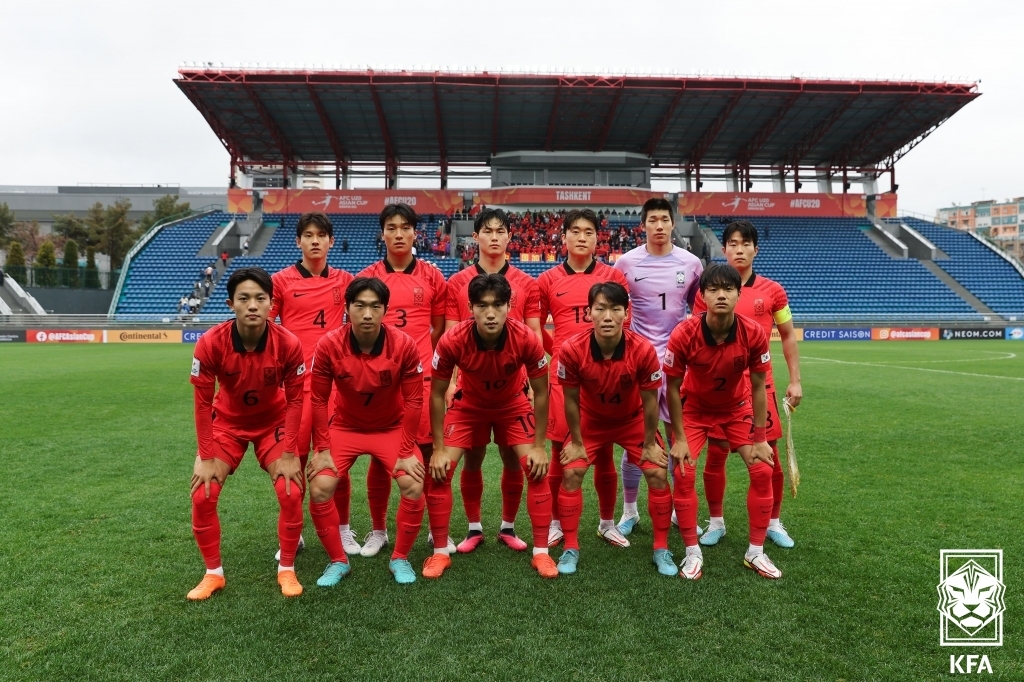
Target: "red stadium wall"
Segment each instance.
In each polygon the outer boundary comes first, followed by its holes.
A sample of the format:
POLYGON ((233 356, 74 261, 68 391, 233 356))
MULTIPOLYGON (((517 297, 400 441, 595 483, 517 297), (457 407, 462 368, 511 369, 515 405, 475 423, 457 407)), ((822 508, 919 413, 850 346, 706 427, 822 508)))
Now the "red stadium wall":
MULTIPOLYGON (((864 194, 761 193, 700 192, 679 194, 678 212, 682 215, 711 215, 817 217, 863 217, 867 215, 867 202, 864 194)), ((885 194, 875 201, 875 216, 881 218, 896 217, 896 194, 885 194)))
MULTIPOLYGON (((389 190, 362 189, 358 190, 258 190, 263 200, 263 213, 300 213, 314 211, 330 213, 377 214, 387 205, 397 203, 408 203, 420 214, 449 214, 463 207, 463 195, 462 191, 440 190, 389 190)), ((228 213, 249 213, 252 209, 252 190, 234 189, 228 191, 228 213)))

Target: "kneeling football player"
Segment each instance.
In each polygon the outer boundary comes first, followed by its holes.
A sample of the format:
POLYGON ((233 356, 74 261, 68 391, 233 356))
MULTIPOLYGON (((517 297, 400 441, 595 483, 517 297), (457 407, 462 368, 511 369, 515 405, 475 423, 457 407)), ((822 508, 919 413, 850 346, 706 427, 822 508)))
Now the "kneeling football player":
POLYGON ((423 515, 422 483, 425 470, 416 442, 422 409, 423 371, 414 339, 397 328, 382 323, 391 297, 387 286, 378 278, 356 277, 344 292, 349 323, 321 338, 313 355, 312 400, 315 453, 306 467, 310 482, 310 511, 318 535, 331 560, 317 584, 323 587, 334 587, 351 569, 339 535, 339 514, 333 498, 338 478, 346 475, 357 457, 368 453, 396 479, 402 496, 396 518, 397 536, 389 567, 398 584, 414 583, 416 577, 407 557, 419 532, 423 515), (334 414, 328 419, 328 405, 332 384, 338 388, 334 414))
POLYGON ((648 507, 654 535, 653 561, 662 575, 675 576, 677 571, 667 544, 673 503, 666 472, 667 460, 658 432, 659 412, 659 390, 662 384, 662 372, 657 354, 652 344, 637 333, 622 328, 629 308, 628 292, 619 282, 593 284, 589 291, 588 304, 594 330, 571 337, 559 348, 557 375, 564 392, 565 417, 570 436, 560 455, 564 471, 557 503, 566 545, 557 567, 562 574, 575 574, 579 560, 578 527, 583 505, 582 480, 594 458, 603 456, 610 461, 614 444, 620 444, 632 464, 642 470, 649 486, 648 507))
POLYGON ((695 489, 695 465, 711 431, 718 427, 746 464, 750 478, 747 505, 749 521, 749 546, 743 564, 765 578, 778 579, 783 574, 764 553, 763 547, 773 504, 772 480, 773 456, 766 439, 767 400, 765 378, 770 361, 768 336, 756 321, 734 313, 742 282, 738 271, 730 265, 712 263, 700 277, 700 289, 708 311, 692 317, 676 326, 669 339, 663 368, 668 378, 668 395, 674 441, 670 452, 676 464, 674 473, 675 507, 687 553, 679 571, 684 578, 695 580, 702 576, 703 558, 696 531, 698 501, 695 489), (748 386, 744 376, 748 371, 750 381, 748 386))
POLYGON ((187 594, 189 600, 204 600, 226 585, 220 554, 221 533, 217 509, 218 497, 228 477, 238 466, 251 442, 261 467, 268 472, 280 503, 278 532, 280 547, 278 582, 285 597, 301 596, 302 588, 295 575, 294 561, 303 522, 302 504, 305 484, 299 460, 295 455, 296 435, 301 420, 305 366, 300 341, 283 327, 267 323, 273 297, 273 284, 269 275, 260 268, 240 268, 227 280, 228 302, 236 317, 207 330, 196 345, 190 377, 194 386, 195 422, 199 447, 191 483, 193 533, 208 570, 201 583, 187 594))
MULTIPOLYGON (((430 463, 430 473, 433 478, 427 502, 432 534, 435 539, 448 537, 452 502, 451 480, 455 468, 468 449, 488 445, 493 430, 495 444, 513 449, 527 480, 527 497, 534 542, 532 566, 545 578, 558 577, 557 568, 548 553, 547 538, 551 515, 551 493, 545 479, 549 462, 545 446, 548 404, 547 383, 547 359, 540 339, 530 326, 507 317, 513 289, 501 274, 480 274, 469 283, 468 296, 473 319, 460 322, 446 332, 437 343, 432 362, 433 373, 430 405, 434 450, 430 463), (462 378, 462 387, 455 395, 451 409, 445 412, 446 395, 456 366, 462 378), (527 384, 535 391, 532 408, 527 397, 527 384)), ((451 564, 448 548, 438 542, 423 568, 423 577, 438 578, 451 564)))

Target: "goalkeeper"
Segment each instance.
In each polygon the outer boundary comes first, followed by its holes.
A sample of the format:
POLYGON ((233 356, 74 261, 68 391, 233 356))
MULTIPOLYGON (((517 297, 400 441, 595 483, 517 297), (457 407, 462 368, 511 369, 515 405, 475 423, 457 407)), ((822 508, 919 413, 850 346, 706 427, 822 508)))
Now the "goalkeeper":
MULTIPOLYGON (((753 263, 759 251, 757 229, 748 219, 731 222, 725 229, 722 239, 724 253, 728 263, 740 273, 743 284, 735 313, 756 321, 770 337, 774 325, 778 329, 789 374, 789 382, 784 398, 792 410, 799 405, 803 396, 800 379, 799 352, 786 292, 780 284, 754 272, 753 263)), ((720 427, 709 434, 708 455, 703 475, 704 489, 710 513, 709 529, 700 537, 700 545, 709 546, 717 544, 726 532, 723 514, 723 502, 726 484, 726 461, 730 448, 720 427)), ((766 379, 768 410, 766 426, 768 441, 773 453, 774 467, 772 479, 773 504, 767 537, 779 547, 792 548, 795 543, 781 522, 780 515, 784 489, 784 475, 777 445, 783 434, 774 380, 769 366, 766 379)), ((698 293, 694 303, 694 315, 708 310, 703 297, 698 293)))

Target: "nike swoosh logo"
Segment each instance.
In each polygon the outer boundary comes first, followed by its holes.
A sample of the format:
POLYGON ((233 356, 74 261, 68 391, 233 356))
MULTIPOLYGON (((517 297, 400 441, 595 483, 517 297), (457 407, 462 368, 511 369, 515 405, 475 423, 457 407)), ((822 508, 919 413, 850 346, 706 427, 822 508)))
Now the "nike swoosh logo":
POLYGON ((635 277, 633 281, 638 282, 646 279, 650 277, 638 278, 635 277))
POLYGON ((228 377, 237 375, 241 373, 240 371, 236 372, 225 372, 225 376, 228 377))
POLYGON ((556 293, 556 297, 560 297, 570 292, 559 292, 561 293, 556 293))
POLYGON ((306 295, 305 293, 293 293, 293 297, 300 297, 306 295))

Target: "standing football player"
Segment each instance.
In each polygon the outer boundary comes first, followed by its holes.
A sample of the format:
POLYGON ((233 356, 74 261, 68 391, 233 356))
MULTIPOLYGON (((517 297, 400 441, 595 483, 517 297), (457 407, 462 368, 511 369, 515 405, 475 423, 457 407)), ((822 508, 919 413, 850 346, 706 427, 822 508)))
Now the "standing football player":
MULTIPOLYGON (((567 251, 567 259, 562 263, 542 273, 538 279, 541 307, 540 321, 546 321, 550 313, 554 324, 554 334, 551 349, 551 372, 549 378, 549 411, 548 436, 551 442, 551 460, 547 474, 553 500, 557 500, 563 476, 560 452, 570 435, 565 418, 563 392, 556 371, 558 350, 566 340, 580 333, 593 331, 593 326, 589 298, 592 287, 597 283, 616 282, 628 290, 625 278, 622 273, 596 259, 597 231, 601 221, 591 209, 573 209, 566 213, 562 227, 562 238, 567 251)), ((615 546, 629 547, 629 540, 620 533, 614 522, 618 477, 613 458, 613 447, 609 444, 600 452, 590 452, 594 466, 594 482, 599 504, 599 536, 615 546)), ((563 538, 557 505, 552 505, 553 517, 548 539, 549 547, 557 545, 563 538)))
MULTIPOLYGON (((510 237, 510 227, 507 215, 500 209, 484 208, 475 218, 473 238, 479 244, 479 254, 477 262, 452 276, 448 281, 445 318, 447 330, 473 317, 468 292, 469 283, 478 275, 495 273, 504 276, 511 288, 511 298, 508 305, 508 318, 525 323, 543 342, 539 294, 536 280, 508 262, 506 252, 510 237)), ((482 464, 486 449, 486 443, 471 448, 467 454, 460 477, 460 486, 469 529, 466 538, 457 546, 460 553, 473 552, 484 540, 481 513, 483 486, 482 464)), ((499 454, 503 463, 501 482, 502 504, 502 520, 498 536, 499 541, 516 551, 524 551, 528 545, 515 534, 514 523, 521 503, 524 479, 518 456, 509 448, 499 446, 499 454)), ((460 375, 450 385, 445 400, 450 407, 462 382, 460 375)))
MULTIPOLYGON (((303 255, 295 264, 275 273, 272 277, 276 294, 270 316, 271 321, 279 316, 281 324, 298 338, 302 345, 306 366, 310 368, 316 343, 328 332, 341 326, 344 313, 343 297, 345 289, 352 280, 352 275, 346 271, 328 266, 327 262, 329 251, 334 246, 333 226, 327 215, 321 212, 301 214, 296 227, 296 245, 303 255)), ((311 442, 312 422, 310 373, 307 373, 304 388, 302 419, 297 435, 298 455, 305 466, 311 442)), ((341 536, 347 552, 357 553, 361 550, 348 521, 350 486, 346 477, 338 486, 339 513, 343 515, 341 536)))
MULTIPOLYGON (((673 244, 674 215, 672 205, 665 199, 651 198, 643 206, 641 214, 647 242, 622 255, 615 263, 615 268, 624 274, 628 283, 631 300, 631 329, 645 337, 654 345, 659 357, 663 361, 669 336, 677 324, 686 318, 688 305, 692 308, 703 268, 699 259, 688 251, 673 244)), ((618 529, 624 535, 629 535, 639 520, 636 503, 642 471, 628 461, 628 457, 624 452, 621 466, 623 486, 624 506, 618 529)), ((667 423, 670 419, 664 385, 659 398, 661 420, 667 423)))
POLYGON ((190 380, 194 387, 194 413, 198 447, 191 484, 193 533, 207 569, 204 578, 186 597, 190 600, 205 600, 226 585, 221 559, 221 532, 217 507, 219 496, 228 476, 239 466, 251 442, 260 466, 268 472, 279 502, 278 535, 280 550, 278 582, 285 597, 301 596, 302 588, 295 575, 294 562, 303 523, 302 504, 305 484, 296 452, 296 434, 301 420, 305 366, 300 341, 283 327, 267 323, 274 295, 272 278, 260 268, 242 268, 234 272, 227 282, 228 304, 236 316, 204 333, 195 348, 190 380))
MULTIPOLYGON (((390 292, 390 301, 384 319, 384 323, 411 336, 416 343, 424 369, 423 378, 425 389, 429 391, 430 373, 428 369, 434 348, 445 328, 446 281, 440 271, 427 261, 418 260, 413 252, 416 235, 417 214, 407 203, 387 205, 380 215, 381 234, 386 250, 384 258, 361 271, 358 276, 377 278, 386 284, 390 292)), ((372 458, 367 474, 367 492, 372 528, 364 540, 360 555, 366 557, 375 556, 389 541, 386 525, 387 512, 391 491, 392 473, 383 466, 377 458, 372 458)), ((432 437, 430 431, 429 401, 424 400, 416 442, 425 461, 429 461, 432 451, 432 437)))
POLYGON ((611 464, 611 452, 615 443, 624 448, 631 463, 643 471, 649 485, 648 506, 654 537, 653 561, 662 575, 674 576, 677 570, 667 544, 673 503, 666 472, 667 459, 659 432, 659 410, 658 391, 663 382, 660 362, 651 343, 637 333, 622 328, 630 306, 626 288, 615 282, 593 284, 588 295, 588 307, 592 321, 592 329, 564 341, 557 359, 557 374, 564 393, 564 416, 571 436, 560 453, 565 471, 557 500, 565 539, 565 549, 558 563, 559 573, 575 574, 579 559, 578 528, 583 506, 582 481, 587 470, 597 457, 603 457, 611 464))
MULTIPOLYGON (((724 230, 723 241, 727 262, 740 273, 743 285, 735 313, 757 321, 770 337, 773 325, 778 329, 789 374, 785 399, 793 409, 799 405, 803 397, 800 379, 799 352, 786 292, 780 284, 754 272, 753 262, 758 252, 758 230, 749 220, 731 222, 724 230)), ((711 516, 707 531, 700 537, 700 545, 711 546, 717 544, 727 532, 722 511, 726 482, 726 461, 730 448, 720 428, 709 433, 708 456, 703 474, 704 489, 711 516)), ((766 375, 767 409, 766 435, 773 454, 774 467, 772 479, 773 505, 766 537, 782 548, 792 548, 795 544, 780 520, 784 491, 784 475, 777 443, 783 435, 771 365, 766 375)), ((703 297, 697 295, 694 305, 694 314, 707 311, 703 297)))
MULTIPOLYGON (((438 342, 432 362, 433 373, 430 403, 434 449, 429 469, 433 479, 427 502, 433 537, 443 538, 448 536, 452 503, 451 481, 454 469, 467 450, 489 444, 493 430, 495 443, 513 451, 527 479, 527 506, 533 533, 533 567, 544 578, 558 577, 557 567, 548 553, 547 538, 551 514, 551 495, 546 480, 548 457, 545 447, 548 405, 547 392, 547 359, 541 342, 534 331, 524 324, 508 317, 512 290, 506 279, 500 274, 476 275, 469 285, 468 292, 473 318, 460 323, 445 333, 438 342), (456 366, 461 370, 462 386, 447 414, 445 397, 456 366), (527 386, 532 387, 535 396, 532 408, 527 397, 527 386)), ((423 568, 423 577, 438 578, 451 564, 449 549, 438 542, 423 568)))
POLYGON ((339 515, 333 498, 337 479, 348 471, 358 456, 368 454, 380 463, 384 470, 397 479, 402 498, 396 518, 397 538, 389 567, 397 582, 404 585, 416 581, 408 556, 419 532, 423 515, 422 481, 425 471, 421 454, 416 446, 422 413, 423 369, 415 341, 401 330, 382 323, 389 305, 390 291, 379 278, 356 277, 344 292, 349 322, 319 340, 313 363, 312 397, 315 451, 306 469, 310 480, 310 510, 317 533, 331 560, 317 584, 331 588, 349 573, 350 566, 339 536, 339 515), (333 416, 328 419, 328 402, 332 385, 338 389, 333 416))
POLYGON ((703 558, 696 529, 698 501, 695 489, 696 463, 711 431, 719 428, 747 465, 750 479, 747 501, 749 524, 749 544, 743 564, 764 578, 777 579, 783 575, 764 552, 763 546, 772 507, 772 451, 766 440, 767 397, 765 387, 765 375, 770 363, 769 337, 756 321, 734 313, 742 282, 736 269, 726 264, 710 264, 701 276, 700 289, 709 310, 679 324, 671 333, 663 363, 664 372, 668 375, 668 397, 674 441, 670 453, 675 461, 674 480, 674 500, 679 526, 686 548, 680 572, 685 579, 697 580, 702 576, 703 558))

